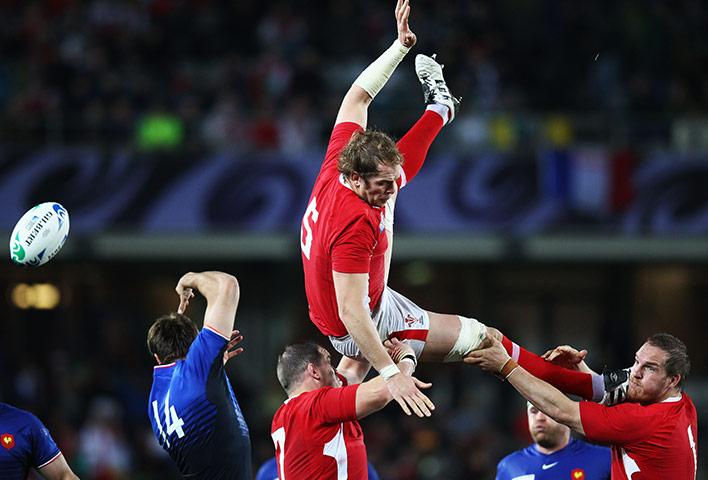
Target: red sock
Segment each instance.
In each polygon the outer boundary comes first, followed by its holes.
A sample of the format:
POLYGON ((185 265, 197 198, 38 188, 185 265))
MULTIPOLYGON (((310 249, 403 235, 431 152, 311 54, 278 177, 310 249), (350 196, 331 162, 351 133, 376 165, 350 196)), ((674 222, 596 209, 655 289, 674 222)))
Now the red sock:
POLYGON ((511 342, 508 338, 504 336, 502 343, 507 352, 516 362, 531 374, 547 382, 567 394, 576 395, 586 399, 597 401, 601 400, 604 393, 604 381, 602 375, 594 375, 570 370, 553 364, 511 342))
POLYGON ((405 176, 402 180, 401 186, 410 181, 418 172, 422 166, 430 146, 437 135, 443 127, 443 121, 440 115, 432 111, 426 110, 420 120, 398 141, 397 146, 404 159, 403 168, 405 176))

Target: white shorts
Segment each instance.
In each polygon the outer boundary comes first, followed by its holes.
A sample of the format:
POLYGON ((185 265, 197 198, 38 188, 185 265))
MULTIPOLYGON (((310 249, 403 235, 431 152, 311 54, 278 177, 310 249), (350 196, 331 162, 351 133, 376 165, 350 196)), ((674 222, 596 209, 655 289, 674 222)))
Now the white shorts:
MULTIPOLYGON (((423 350, 429 329, 430 323, 428 312, 422 309, 408 299, 386 286, 383 292, 378 306, 372 316, 372 320, 375 325, 382 342, 391 337, 395 337, 412 347, 415 353, 416 357, 420 357, 423 350)), ((343 355, 360 360, 366 360, 349 334, 341 337, 328 336, 335 349, 343 355)))

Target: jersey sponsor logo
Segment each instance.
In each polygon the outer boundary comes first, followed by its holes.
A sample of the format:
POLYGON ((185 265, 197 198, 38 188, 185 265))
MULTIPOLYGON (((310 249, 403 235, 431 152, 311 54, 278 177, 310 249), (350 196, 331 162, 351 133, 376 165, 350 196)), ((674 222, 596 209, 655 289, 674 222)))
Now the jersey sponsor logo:
POLYGON ((546 470, 551 468, 555 466, 559 462, 555 462, 550 464, 545 464, 545 462, 542 466, 542 470, 546 470))
POLYGON ((5 433, 0 436, 0 444, 2 444, 2 446, 8 450, 12 449, 15 445, 15 440, 13 435, 11 434, 5 433))
POLYGON ((409 328, 410 328, 416 324, 423 324, 423 318, 416 318, 414 317, 410 314, 408 314, 404 320, 404 321, 409 328))
POLYGON ((571 471, 571 479, 574 480, 585 480, 585 474, 584 470, 578 468, 571 471))

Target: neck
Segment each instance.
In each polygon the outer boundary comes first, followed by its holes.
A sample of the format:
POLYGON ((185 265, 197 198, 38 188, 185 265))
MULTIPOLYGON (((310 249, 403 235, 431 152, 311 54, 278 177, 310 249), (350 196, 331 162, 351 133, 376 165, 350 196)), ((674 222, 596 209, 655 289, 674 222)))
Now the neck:
POLYGON ((316 383, 310 381, 306 381, 299 385, 288 394, 288 399, 304 393, 316 390, 322 386, 316 383))
POLYGON ((658 399, 655 403, 659 403, 664 401, 667 399, 674 397, 679 397, 683 394, 680 390, 676 389, 672 389, 668 391, 658 399))
POLYGON ((536 447, 539 452, 548 455, 554 453, 566 447, 570 441, 570 437, 567 437, 557 445, 553 447, 544 447, 537 443, 536 447))

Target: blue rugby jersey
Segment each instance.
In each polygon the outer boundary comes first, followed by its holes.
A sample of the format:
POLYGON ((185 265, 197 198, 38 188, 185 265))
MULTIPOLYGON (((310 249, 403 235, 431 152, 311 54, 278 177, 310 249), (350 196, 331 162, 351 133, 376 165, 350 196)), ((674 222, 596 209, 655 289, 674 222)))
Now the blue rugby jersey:
POLYGON ((28 475, 29 469, 33 467, 39 469, 54 461, 61 453, 51 436, 48 430, 36 416, 28 412, 0 402, 0 455, 0 478, 7 480, 25 480, 28 475))
POLYGON ((251 480, 251 448, 248 428, 224 369, 222 356, 230 339, 205 326, 193 342, 185 359, 166 365, 159 365, 154 368, 153 384, 149 399, 148 414, 155 434, 160 444, 170 455, 176 463, 182 475, 191 479, 218 480, 251 480))
POLYGON ((609 480, 611 476, 611 457, 610 448, 594 445, 571 438, 569 444, 561 450, 547 455, 538 451, 535 443, 522 450, 516 451, 502 459, 498 464, 496 480, 609 480))

